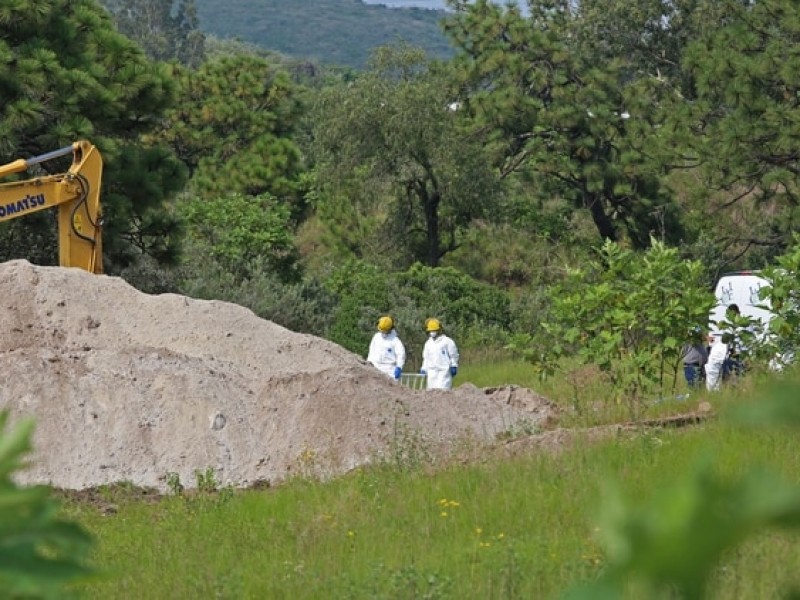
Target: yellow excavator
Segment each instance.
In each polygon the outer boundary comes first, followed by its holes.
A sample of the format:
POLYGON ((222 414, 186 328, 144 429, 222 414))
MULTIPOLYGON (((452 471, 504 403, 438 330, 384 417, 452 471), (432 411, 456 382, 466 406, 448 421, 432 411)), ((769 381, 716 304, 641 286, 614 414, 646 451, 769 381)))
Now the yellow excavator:
POLYGON ((34 165, 72 154, 73 163, 67 172, 11 182, 0 183, 0 222, 6 221, 52 207, 58 207, 59 264, 64 267, 77 267, 98 274, 103 271, 100 202, 99 195, 103 163, 100 153, 94 145, 85 140, 76 142, 69 146, 27 159, 18 159, 0 167, 0 178, 25 171, 34 165))

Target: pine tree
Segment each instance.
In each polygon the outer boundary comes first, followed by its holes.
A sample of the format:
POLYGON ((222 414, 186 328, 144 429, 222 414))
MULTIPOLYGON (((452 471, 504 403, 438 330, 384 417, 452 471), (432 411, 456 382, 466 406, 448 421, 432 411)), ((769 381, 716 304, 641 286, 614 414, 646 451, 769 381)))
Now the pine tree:
POLYGON ((749 203, 755 202, 755 207, 734 242, 746 251, 750 247, 768 246, 773 256, 792 243, 790 235, 800 227, 800 55, 800 3, 777 0, 726 0, 715 5, 716 26, 709 29, 688 48, 684 68, 694 77, 697 99, 686 109, 684 134, 702 167, 708 189, 721 191, 725 198, 723 208, 735 207, 745 211, 749 203))
MULTIPOLYGON (((174 257, 180 231, 164 210, 164 200, 182 186, 185 178, 175 157, 161 149, 142 147, 140 136, 160 124, 161 113, 173 102, 173 84, 162 67, 149 62, 135 44, 116 31, 107 13, 92 0, 51 0, 45 1, 7 0, 0 4, 0 158, 4 162, 33 156, 66 146, 77 139, 87 138, 100 148, 105 164, 101 201, 104 220, 104 246, 108 269, 133 261, 140 252, 153 252, 160 260, 174 257)), ((8 223, 0 232, 0 258, 25 258, 45 264, 57 264, 57 246, 53 216, 47 211, 8 223), (19 243, 26 239, 36 240, 37 246, 19 243)), ((69 165, 56 161, 42 166, 54 172, 63 172, 69 165)))
POLYGON ((504 177, 522 173, 533 180, 532 191, 542 198, 567 198, 576 208, 588 211, 601 238, 617 241, 625 236, 635 248, 647 247, 652 237, 670 240, 680 239, 681 227, 676 210, 663 187, 659 165, 651 162, 646 155, 652 106, 640 88, 634 88, 623 60, 595 61, 586 47, 579 44, 575 3, 568 0, 546 0, 530 4, 530 15, 523 15, 519 9, 499 6, 485 0, 470 2, 459 0, 450 3, 459 11, 445 26, 458 51, 456 57, 468 95, 465 107, 488 135, 498 169, 504 177))
POLYGON ((144 50, 147 56, 153 60, 165 61, 176 60, 185 66, 196 67, 202 63, 205 57, 205 34, 199 30, 199 21, 194 0, 104 0, 103 3, 110 12, 120 32, 138 43, 144 50))

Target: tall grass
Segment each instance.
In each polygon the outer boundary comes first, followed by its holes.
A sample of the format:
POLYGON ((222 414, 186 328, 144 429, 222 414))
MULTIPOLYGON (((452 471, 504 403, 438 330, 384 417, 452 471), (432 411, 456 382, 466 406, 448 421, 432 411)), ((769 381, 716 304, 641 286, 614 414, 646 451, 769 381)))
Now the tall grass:
MULTIPOLYGON (((597 367, 565 362, 563 370, 554 376, 543 379, 530 363, 495 349, 484 352, 472 351, 464 357, 455 384, 459 385, 468 382, 480 387, 512 384, 530 389, 552 401, 562 409, 561 425, 572 427, 582 427, 630 420, 629 408, 615 400, 615 391, 597 367)), ((716 395, 707 393, 704 387, 689 391, 682 372, 669 376, 674 378, 669 387, 674 386, 674 393, 662 398, 658 397, 649 398, 642 402, 641 419, 678 412, 693 410, 700 401, 714 399, 716 395)), ((753 387, 753 378, 744 378, 736 387, 729 389, 728 395, 750 394, 753 387)))
MULTIPOLYGON (((684 430, 645 428, 596 443, 580 438, 570 448, 557 452, 536 452, 508 459, 489 454, 480 463, 454 464, 434 473, 420 467, 362 469, 325 484, 297 478, 280 488, 167 497, 154 504, 120 496, 107 499, 116 505, 114 514, 85 503, 68 503, 68 510, 94 533, 98 542, 94 560, 107 578, 79 590, 91 598, 553 598, 577 583, 591 580, 602 571, 606 558, 597 540, 598 509, 612 486, 618 486, 626 498, 643 499, 659 493, 698 460, 712 458, 719 473, 733 476, 758 463, 774 464, 790 481, 800 481, 800 457, 796 435, 788 431, 746 431, 715 419, 684 430)), ((796 537, 766 532, 728 556, 715 574, 713 596, 720 598, 777 598, 791 584, 800 585, 800 546, 796 537)), ((732 401, 716 396, 717 405, 732 401)))
POLYGON ((470 350, 464 355, 456 384, 469 382, 479 387, 487 387, 513 384, 533 390, 564 407, 571 407, 579 411, 596 400, 613 398, 613 391, 603 379, 597 369, 590 367, 582 367, 577 364, 565 364, 564 373, 543 379, 532 365, 509 352, 496 349, 470 350))

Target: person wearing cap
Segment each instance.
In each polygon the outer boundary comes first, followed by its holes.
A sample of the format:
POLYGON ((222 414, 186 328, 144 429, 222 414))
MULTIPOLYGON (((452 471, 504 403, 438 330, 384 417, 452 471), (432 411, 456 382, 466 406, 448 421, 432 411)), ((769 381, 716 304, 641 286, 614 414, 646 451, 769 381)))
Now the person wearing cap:
POLYGON ((453 378, 458 374, 459 355, 457 347, 453 340, 443 333, 440 321, 434 318, 428 318, 425 323, 425 329, 428 335, 423 351, 423 360, 420 373, 427 375, 427 390, 437 389, 446 390, 452 389, 453 378))
POLYGON ((396 380, 400 379, 406 358, 405 348, 397 333, 393 318, 387 315, 379 318, 377 325, 378 331, 374 334, 369 347, 367 361, 386 374, 396 380))

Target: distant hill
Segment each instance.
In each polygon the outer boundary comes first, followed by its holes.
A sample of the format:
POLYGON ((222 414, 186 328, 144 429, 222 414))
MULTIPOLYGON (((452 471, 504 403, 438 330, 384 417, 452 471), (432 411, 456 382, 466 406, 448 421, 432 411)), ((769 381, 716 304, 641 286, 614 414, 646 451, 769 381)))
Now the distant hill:
POLYGON ((381 5, 366 4, 361 0, 195 0, 202 31, 223 38, 235 38, 294 57, 311 59, 326 64, 364 68, 373 48, 401 40, 425 49, 431 57, 449 58, 453 51, 441 30, 440 21, 449 14, 445 11, 420 8, 391 8, 381 5))
MULTIPOLYGON (((447 9, 447 5, 446 0, 364 0, 366 4, 383 4, 391 8, 414 7, 441 10, 447 9)), ((518 5, 525 15, 529 13, 525 0, 494 0, 495 4, 503 5, 514 4, 518 5)))
POLYGON ((445 10, 447 7, 445 0, 363 0, 367 4, 382 4, 392 8, 416 7, 430 9, 445 10))

